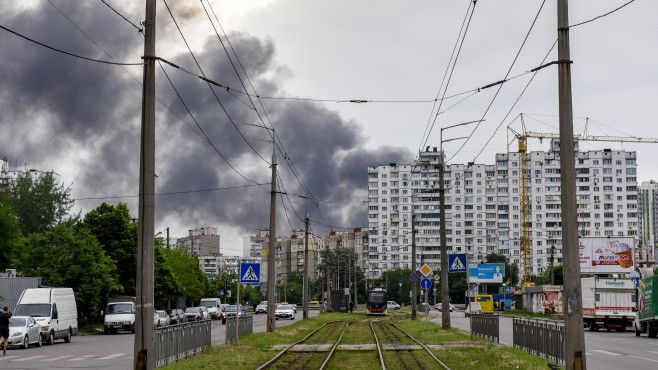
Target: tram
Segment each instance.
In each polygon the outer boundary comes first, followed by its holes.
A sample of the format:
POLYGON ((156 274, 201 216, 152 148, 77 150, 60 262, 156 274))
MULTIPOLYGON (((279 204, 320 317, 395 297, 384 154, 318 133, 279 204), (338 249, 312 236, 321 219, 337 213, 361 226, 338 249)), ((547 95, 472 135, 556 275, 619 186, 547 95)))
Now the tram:
POLYGON ((366 292, 366 315, 387 315, 387 304, 388 298, 386 289, 381 288, 375 288, 366 292))

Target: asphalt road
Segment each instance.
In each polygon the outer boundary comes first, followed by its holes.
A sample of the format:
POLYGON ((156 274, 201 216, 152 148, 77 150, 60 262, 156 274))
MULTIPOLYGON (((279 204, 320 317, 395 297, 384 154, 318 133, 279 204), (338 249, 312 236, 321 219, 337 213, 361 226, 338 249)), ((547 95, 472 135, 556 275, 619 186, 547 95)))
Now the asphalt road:
MULTIPOLYGON (((636 337, 634 332, 628 331, 623 333, 602 331, 595 332, 585 331, 586 363, 589 369, 604 370, 633 369, 633 370, 658 369, 658 339, 648 339, 645 334, 640 337, 636 337)), ((510 345, 513 343, 512 324, 512 317, 500 316, 500 344, 510 345)), ((469 322, 461 311, 456 311, 451 314, 451 326, 457 328, 469 331, 469 322)), ((431 320, 440 324, 440 317, 431 320)))
MULTIPOLYGON (((133 363, 134 341, 134 334, 120 333, 113 335, 95 335, 75 336, 70 344, 65 343, 61 340, 56 341, 54 346, 45 345, 41 348, 31 347, 26 350, 15 348, 9 348, 7 357, 0 357, 0 369, 4 370, 33 369, 132 369, 133 363)), ((211 338, 212 345, 225 345, 225 327, 220 320, 212 321, 211 338)), ((254 333, 266 332, 266 314, 254 315, 254 324, 253 329, 254 333)), ((274 326, 279 327, 289 325, 302 319, 302 310, 298 309, 295 320, 277 320, 274 326)), ((309 315, 314 316, 318 314, 318 310, 309 310, 309 315)))

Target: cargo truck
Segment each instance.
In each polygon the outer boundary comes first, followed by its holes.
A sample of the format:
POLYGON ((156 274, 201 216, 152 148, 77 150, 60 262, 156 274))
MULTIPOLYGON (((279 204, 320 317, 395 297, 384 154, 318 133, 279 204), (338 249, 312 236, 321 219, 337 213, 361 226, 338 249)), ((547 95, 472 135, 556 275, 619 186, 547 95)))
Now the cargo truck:
POLYGON ((582 289, 583 322, 590 331, 596 331, 603 328, 610 332, 613 329, 621 332, 626 331, 627 326, 632 326, 636 315, 636 299, 635 280, 632 278, 613 278, 589 277, 581 279, 582 289))
POLYGON ((649 338, 656 338, 658 334, 658 301, 656 300, 658 292, 658 276, 651 276, 643 279, 639 282, 638 293, 637 317, 635 321, 635 332, 636 336, 640 336, 641 333, 647 333, 649 338))

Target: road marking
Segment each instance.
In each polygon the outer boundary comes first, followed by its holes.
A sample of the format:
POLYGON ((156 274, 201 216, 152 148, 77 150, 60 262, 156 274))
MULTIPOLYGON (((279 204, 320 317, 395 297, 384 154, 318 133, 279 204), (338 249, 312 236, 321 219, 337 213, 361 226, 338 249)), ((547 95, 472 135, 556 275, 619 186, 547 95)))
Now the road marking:
POLYGON ((658 354, 658 351, 645 351, 647 352, 655 354, 658 354))
POLYGON ((621 355, 621 354, 605 350, 592 350, 592 352, 596 352, 598 353, 610 355, 617 356, 621 355))
POLYGON ((95 358, 95 355, 85 355, 85 356, 74 358, 67 361, 80 361, 88 359, 95 358))
POLYGON ((34 356, 22 357, 21 358, 11 361, 13 362, 20 362, 34 360, 39 358, 46 357, 45 355, 38 355, 34 356))
POLYGON ((73 355, 63 355, 65 356, 61 356, 53 358, 46 359, 40 360, 43 361, 54 361, 61 360, 66 358, 73 357, 73 355))
POLYGON ((658 360, 655 360, 651 359, 638 356, 634 355, 629 355, 629 357, 632 357, 645 360, 658 363, 658 360))
POLYGON ((121 353, 117 354, 114 354, 107 356, 99 358, 99 360, 104 360, 111 359, 125 355, 128 355, 126 354, 121 353))

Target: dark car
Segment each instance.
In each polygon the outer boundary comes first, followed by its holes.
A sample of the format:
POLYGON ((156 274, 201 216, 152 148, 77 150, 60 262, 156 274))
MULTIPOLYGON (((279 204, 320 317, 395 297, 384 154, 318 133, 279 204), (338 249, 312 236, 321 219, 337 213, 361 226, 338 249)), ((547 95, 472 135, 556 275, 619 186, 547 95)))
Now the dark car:
POLYGON ((237 316, 235 315, 241 316, 245 314, 244 306, 240 305, 239 310, 237 305, 229 305, 222 311, 221 316, 222 324, 226 324, 226 322, 227 318, 231 318, 237 316))
POLYGON ((178 324, 187 322, 186 316, 184 311, 181 309, 167 309, 166 311, 169 316, 170 320, 170 324, 178 324))
POLYGON ((203 315, 202 308, 200 307, 188 307, 185 312, 186 317, 188 322, 189 321, 199 321, 203 319, 203 315))

